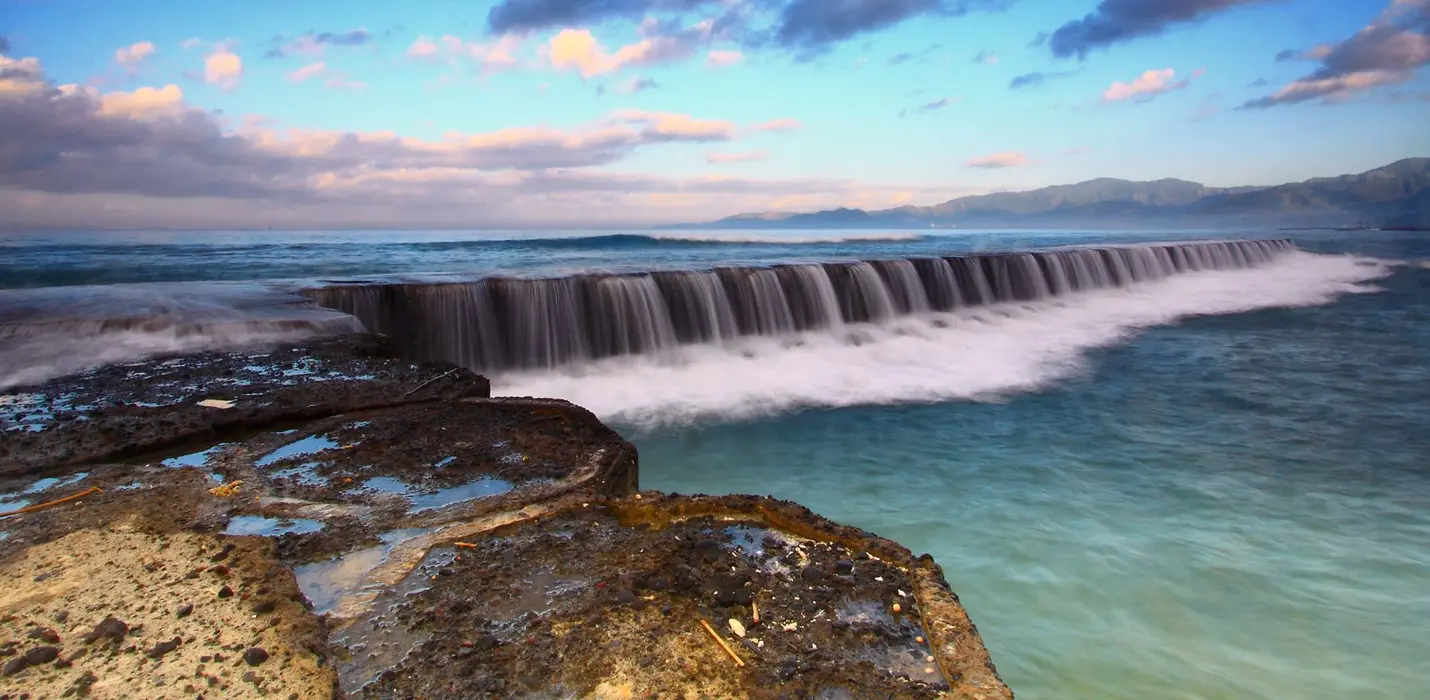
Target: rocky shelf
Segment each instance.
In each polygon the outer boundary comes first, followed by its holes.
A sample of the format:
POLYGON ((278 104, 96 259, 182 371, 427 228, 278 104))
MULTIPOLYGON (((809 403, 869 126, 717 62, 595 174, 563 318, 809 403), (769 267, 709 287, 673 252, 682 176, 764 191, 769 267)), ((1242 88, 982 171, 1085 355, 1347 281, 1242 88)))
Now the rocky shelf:
POLYGON ((23 511, 0 519, 0 697, 169 697, 388 698, 546 697, 1011 698, 961 605, 932 559, 860 530, 832 523, 795 504, 750 496, 681 496, 639 491, 637 450, 586 410, 556 399, 492 398, 486 380, 451 364, 406 362, 382 337, 346 336, 271 349, 191 355, 111 366, 0 395, 0 512, 23 511))

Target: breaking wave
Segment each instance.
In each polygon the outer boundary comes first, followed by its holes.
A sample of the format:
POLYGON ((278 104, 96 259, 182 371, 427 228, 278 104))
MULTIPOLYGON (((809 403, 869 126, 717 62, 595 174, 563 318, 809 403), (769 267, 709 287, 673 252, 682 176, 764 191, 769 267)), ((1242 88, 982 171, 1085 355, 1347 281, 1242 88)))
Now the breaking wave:
POLYGON ((591 409, 603 419, 640 429, 712 419, 738 420, 801 409, 952 400, 992 401, 1017 393, 1041 390, 1085 371, 1088 351, 1122 343, 1144 330, 1196 316, 1233 314, 1273 308, 1314 306, 1329 303, 1342 295, 1379 291, 1371 282, 1389 274, 1390 264, 1374 259, 1314 254, 1296 251, 1257 268, 1190 272, 1143 284, 1078 293, 1039 301, 1007 303, 899 318, 876 324, 851 324, 841 333, 813 332, 776 337, 747 337, 719 344, 683 346, 659 355, 614 357, 565 369, 497 374, 493 379, 493 392, 502 395, 559 396, 591 409))

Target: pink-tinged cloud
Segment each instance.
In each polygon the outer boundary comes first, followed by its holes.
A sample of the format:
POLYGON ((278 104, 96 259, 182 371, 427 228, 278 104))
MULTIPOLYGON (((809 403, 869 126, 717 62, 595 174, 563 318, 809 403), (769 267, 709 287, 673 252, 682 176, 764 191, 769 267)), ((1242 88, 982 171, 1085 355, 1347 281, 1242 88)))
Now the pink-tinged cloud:
POLYGON ((791 118, 780 118, 757 124, 747 128, 747 132, 772 132, 776 133, 793 131, 802 129, 804 125, 799 119, 791 118))
POLYGON ((148 41, 143 41, 115 50, 115 61, 132 73, 146 60, 157 51, 155 45, 148 41))
POLYGON ((724 164, 763 161, 767 159, 767 152, 763 150, 756 151, 721 153, 708 153, 706 159, 707 163, 714 164, 724 164))
POLYGON ((521 63, 517 55, 522 45, 522 37, 514 35, 505 35, 492 42, 472 42, 453 35, 444 35, 438 39, 422 36, 415 40, 403 53, 409 58, 417 61, 434 62, 438 61, 455 62, 461 60, 471 61, 481 68, 484 73, 490 73, 514 67, 521 63))
POLYGON ((736 125, 731 121, 700 119, 677 113, 651 112, 637 110, 620 110, 615 113, 615 117, 624 121, 643 124, 647 130, 656 135, 676 138, 722 140, 727 140, 734 137, 736 125))
POLYGON ((706 65, 709 67, 728 67, 737 65, 743 61, 743 55, 740 51, 726 50, 712 50, 707 53, 706 65))
POLYGON ((131 118, 145 118, 163 115, 172 115, 179 114, 186 110, 183 104, 183 94, 181 89, 173 83, 160 88, 143 87, 131 92, 116 92, 99 95, 101 115, 131 118))
POLYGON ((985 169, 998 169, 1022 166, 1029 164, 1030 160, 1026 155, 1016 152, 1002 152, 974 158, 965 162, 966 167, 985 169))
POLYGON ((226 91, 235 88, 240 80, 244 71, 241 57, 224 46, 220 46, 205 58, 203 77, 205 82, 217 86, 226 91))
POLYGON ((1340 102, 1377 87, 1408 82, 1414 79, 1416 72, 1430 64, 1430 0, 1395 0, 1370 24, 1339 43, 1318 46, 1305 54, 1305 58, 1321 61, 1320 67, 1309 75, 1290 83, 1271 95, 1245 103, 1242 108, 1263 108, 1319 100, 1324 103, 1340 102))
POLYGON ((313 78, 319 77, 327 72, 327 67, 324 62, 320 61, 303 66, 287 74, 287 79, 291 82, 296 83, 300 83, 313 78))
POLYGON ((1107 102, 1125 101, 1131 99, 1148 100, 1168 91, 1182 89, 1188 86, 1189 80, 1175 81, 1175 71, 1170 68, 1158 70, 1149 70, 1130 82, 1116 82, 1103 93, 1103 99, 1107 102))

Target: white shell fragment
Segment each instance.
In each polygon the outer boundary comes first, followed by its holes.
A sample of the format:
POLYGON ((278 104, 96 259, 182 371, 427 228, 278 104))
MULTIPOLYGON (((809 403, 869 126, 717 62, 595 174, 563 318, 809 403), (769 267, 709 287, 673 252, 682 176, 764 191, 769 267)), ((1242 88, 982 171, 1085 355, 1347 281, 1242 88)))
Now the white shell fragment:
POLYGON ((746 636, 746 630, 743 624, 734 618, 728 620, 728 624, 732 632, 733 632, 738 636, 742 638, 746 636))

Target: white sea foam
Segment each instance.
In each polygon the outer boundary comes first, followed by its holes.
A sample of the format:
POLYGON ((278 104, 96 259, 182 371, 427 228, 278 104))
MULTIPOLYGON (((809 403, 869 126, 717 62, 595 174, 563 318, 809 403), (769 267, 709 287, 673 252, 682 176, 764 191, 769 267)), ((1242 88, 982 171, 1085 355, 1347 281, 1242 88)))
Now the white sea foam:
POLYGON ((891 242, 920 240, 925 235, 913 233, 877 233, 865 232, 841 234, 824 233, 820 234, 741 233, 718 232, 684 233, 660 232, 643 234, 655 239, 693 242, 716 243, 779 244, 797 245, 831 243, 874 242, 891 242))
POLYGON ((1147 327, 1170 324, 1191 316, 1231 314, 1267 308, 1321 305, 1345 294, 1377 291, 1369 282, 1390 273, 1385 261, 1296 252, 1255 269, 1188 273, 1146 285, 1067 296, 1055 300, 909 318, 878 326, 853 326, 845 337, 811 334, 796 337, 747 339, 725 346, 686 346, 667 356, 617 358, 561 371, 516 373, 495 377, 493 391, 498 394, 562 397, 588 408, 604 419, 644 427, 713 418, 742 419, 800 408, 956 400, 995 400, 1013 393, 1036 390, 1081 372, 1087 351, 1120 343, 1147 327))

